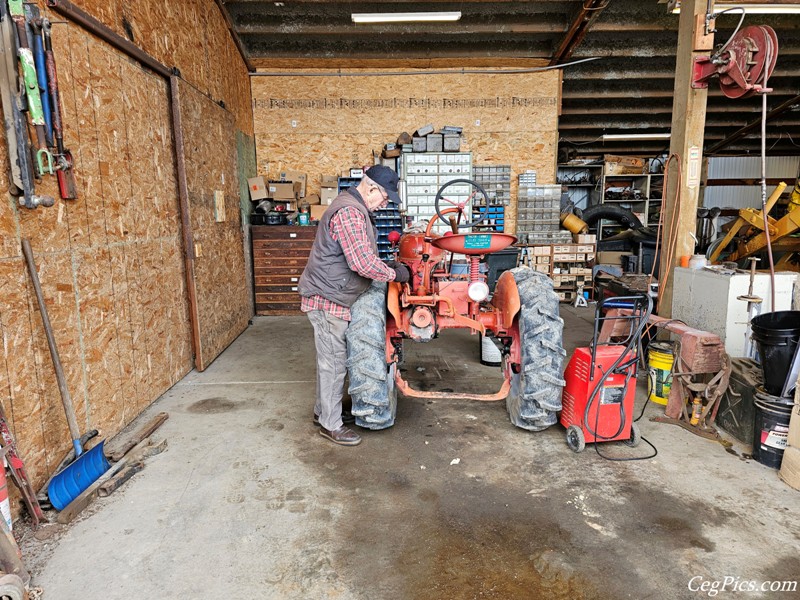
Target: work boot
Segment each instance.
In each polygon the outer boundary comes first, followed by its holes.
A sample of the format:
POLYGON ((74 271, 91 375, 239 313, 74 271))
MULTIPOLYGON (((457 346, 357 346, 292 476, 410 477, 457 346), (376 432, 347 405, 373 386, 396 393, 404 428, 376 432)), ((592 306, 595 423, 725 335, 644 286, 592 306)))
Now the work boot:
MULTIPOLYGON (((344 424, 353 424, 355 421, 355 417, 351 413, 351 412, 347 410, 343 410, 341 416, 342 420, 344 424)), ((313 416, 313 422, 315 426, 320 426, 319 417, 316 413, 313 416)))
POLYGON ((348 428, 343 425, 339 428, 333 431, 330 431, 321 426, 319 431, 320 435, 328 439, 337 444, 347 446, 354 446, 361 443, 362 439, 357 433, 348 428))

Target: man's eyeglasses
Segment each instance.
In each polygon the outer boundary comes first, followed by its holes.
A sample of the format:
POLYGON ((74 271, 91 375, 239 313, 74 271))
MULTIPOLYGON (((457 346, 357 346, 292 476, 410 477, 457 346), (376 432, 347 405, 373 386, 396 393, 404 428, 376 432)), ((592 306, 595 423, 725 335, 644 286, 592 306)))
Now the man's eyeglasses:
POLYGON ((377 189, 381 195, 383 199, 384 203, 389 201, 389 196, 387 192, 376 186, 375 185, 375 189, 377 189))

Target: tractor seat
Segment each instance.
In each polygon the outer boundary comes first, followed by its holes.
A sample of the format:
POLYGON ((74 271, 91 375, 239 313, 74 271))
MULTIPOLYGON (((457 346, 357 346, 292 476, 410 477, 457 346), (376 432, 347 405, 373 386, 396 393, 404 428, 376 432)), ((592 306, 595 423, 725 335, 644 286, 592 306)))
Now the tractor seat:
POLYGON ((472 233, 446 234, 445 236, 433 239, 430 243, 436 248, 459 254, 468 255, 482 255, 500 251, 515 243, 517 239, 515 236, 504 233, 495 232, 493 233, 472 233))

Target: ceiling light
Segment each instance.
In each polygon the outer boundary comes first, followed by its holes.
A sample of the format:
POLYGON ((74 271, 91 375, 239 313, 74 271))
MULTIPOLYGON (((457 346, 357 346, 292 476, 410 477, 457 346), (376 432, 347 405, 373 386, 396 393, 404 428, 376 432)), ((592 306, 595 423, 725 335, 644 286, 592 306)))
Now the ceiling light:
MULTIPOLYGON (((800 13, 800 3, 796 4, 755 3, 742 3, 723 2, 714 4, 713 12, 718 14, 723 11, 734 8, 743 8, 747 14, 795 14, 800 13)), ((671 10, 672 14, 679 14, 681 1, 677 0, 671 10)), ((671 2, 669 6, 673 6, 671 2)))
POLYGON ((351 18, 354 23, 387 23, 410 22, 430 22, 457 21, 461 19, 461 11, 455 12, 415 12, 393 13, 352 13, 351 18))
POLYGON ((653 140, 659 140, 670 139, 671 135, 670 133, 641 133, 637 134, 606 134, 602 135, 602 141, 630 141, 653 140))

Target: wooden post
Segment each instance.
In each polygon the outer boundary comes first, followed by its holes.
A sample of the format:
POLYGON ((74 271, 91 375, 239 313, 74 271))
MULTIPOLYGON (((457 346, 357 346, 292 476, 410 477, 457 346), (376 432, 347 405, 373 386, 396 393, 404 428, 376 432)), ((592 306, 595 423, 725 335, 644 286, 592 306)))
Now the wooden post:
POLYGON ((705 17, 707 0, 684 0, 681 5, 672 115, 670 154, 676 154, 680 157, 669 162, 669 176, 666 182, 662 208, 664 212, 659 279, 660 283, 658 313, 662 318, 671 316, 673 289, 673 268, 678 265, 680 256, 693 254, 695 242, 692 237, 696 230, 696 215, 700 185, 707 93, 707 89, 695 89, 691 87, 694 57, 710 53, 713 47, 713 35, 705 35, 705 17), (676 187, 678 194, 679 209, 675 216, 676 226, 672 218, 676 200, 676 187), (669 248, 673 243, 674 251, 669 255, 669 248), (674 226, 676 231, 671 240, 671 232, 674 226))

